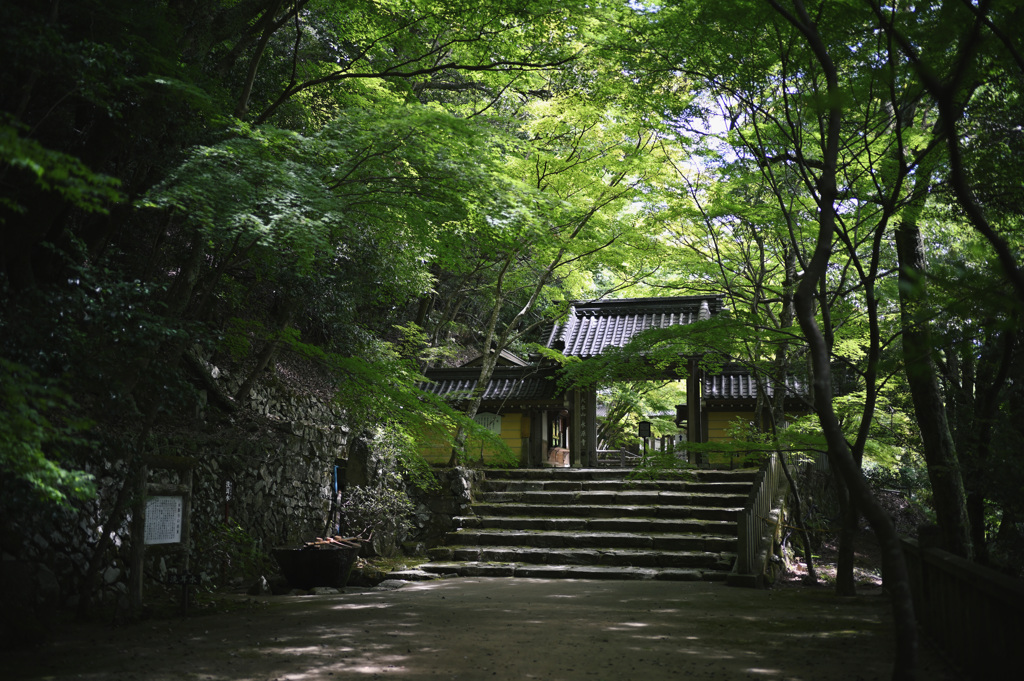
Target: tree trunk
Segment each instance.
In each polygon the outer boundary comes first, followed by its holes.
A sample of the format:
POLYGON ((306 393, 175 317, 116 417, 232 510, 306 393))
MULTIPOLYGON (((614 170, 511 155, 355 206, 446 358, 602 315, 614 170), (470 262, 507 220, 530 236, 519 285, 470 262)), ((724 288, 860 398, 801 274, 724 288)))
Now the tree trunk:
MULTIPOLYGON (((855 461, 832 405, 831 374, 827 347, 814 315, 813 295, 803 291, 798 297, 797 312, 801 327, 808 339, 813 369, 814 393, 814 406, 827 442, 829 462, 850 491, 851 500, 860 507, 878 538, 883 554, 883 571, 886 585, 891 595, 897 642, 897 655, 892 678, 904 681, 917 678, 918 638, 908 571, 900 541, 890 517, 874 497, 860 468, 855 461)), ((813 287, 813 283, 806 279, 801 286, 808 283, 813 287)), ((823 272, 823 267, 819 266, 816 272, 823 272)))
POLYGON ((248 67, 242 93, 236 103, 234 114, 235 118, 243 118, 248 110, 252 89, 257 75, 258 67, 271 36, 276 29, 275 22, 277 11, 281 7, 283 0, 273 0, 259 21, 258 27, 261 31, 261 35, 248 67))
POLYGON ((969 492, 966 498, 966 509, 970 522, 971 538, 975 561, 984 565, 990 565, 990 560, 985 533, 985 497, 979 492, 969 492))
POLYGON ((856 596, 856 587, 854 578, 855 556, 855 540, 857 523, 859 519, 859 511, 850 491, 844 479, 836 475, 836 489, 841 513, 838 543, 835 592, 838 596, 856 596))
MULTIPOLYGON (((780 444, 778 434, 779 429, 784 427, 790 359, 789 354, 789 342, 784 340, 777 346, 773 369, 773 390, 770 402, 770 420, 777 450, 780 444)), ((781 451, 776 451, 789 485, 793 503, 794 521, 799 531, 804 548, 804 556, 808 571, 807 582, 816 585, 818 581, 813 558, 809 533, 803 521, 803 501, 799 486, 791 472, 785 456, 781 451)), ((779 329, 787 333, 791 331, 795 321, 794 295, 796 283, 796 250, 786 247, 783 254, 785 269, 781 310, 779 320, 779 329)))
POLYGON ((905 369, 921 437, 933 493, 933 502, 946 550, 970 560, 973 555, 964 486, 958 459, 946 416, 944 401, 937 377, 938 370, 933 357, 931 332, 924 307, 926 296, 922 278, 925 268, 923 246, 915 215, 909 213, 896 230, 896 245, 900 268, 899 293, 903 333, 902 338, 905 369))
POLYGON ((836 228, 837 170, 843 112, 837 70, 825 44, 801 0, 793 2, 796 16, 775 0, 768 0, 773 7, 804 35, 824 73, 827 83, 829 107, 824 117, 823 164, 814 184, 818 214, 818 232, 813 254, 797 287, 795 298, 796 317, 807 341, 813 388, 813 405, 827 443, 827 452, 831 466, 844 481, 877 535, 883 554, 883 570, 891 593, 897 648, 892 678, 904 681, 917 679, 918 639, 908 572, 900 541, 889 516, 874 497, 853 455, 832 403, 833 396, 829 346, 815 316, 815 295, 817 287, 823 283, 830 260, 836 228))
MULTIPOLYGON (((501 290, 502 279, 511 261, 507 261, 498 280, 498 289, 495 302, 488 320, 488 324, 483 343, 483 354, 481 370, 478 380, 464 413, 467 419, 474 419, 479 409, 486 389, 497 363, 503 344, 499 343, 496 347, 492 348, 498 319, 504 299, 501 290)), ((460 424, 455 435, 451 456, 448 465, 455 466, 466 455, 465 448, 468 434, 464 426, 460 424)), ((483 463, 483 454, 481 450, 481 463, 483 463)))
POLYGON ((240 402, 247 397, 249 393, 267 367, 276 356, 281 346, 281 335, 290 323, 294 315, 295 307, 287 297, 277 301, 277 310, 275 324, 277 328, 264 343, 253 367, 234 395, 234 401, 240 402))

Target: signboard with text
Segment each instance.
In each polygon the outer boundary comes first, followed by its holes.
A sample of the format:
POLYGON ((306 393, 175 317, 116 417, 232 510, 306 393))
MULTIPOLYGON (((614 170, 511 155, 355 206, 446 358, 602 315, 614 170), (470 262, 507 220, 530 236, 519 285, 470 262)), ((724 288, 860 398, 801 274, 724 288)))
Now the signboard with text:
POLYGON ((182 521, 184 504, 182 496, 156 496, 146 499, 144 542, 146 545, 169 544, 181 542, 182 521))
POLYGON ((501 434, 501 417, 499 414, 489 413, 478 413, 474 418, 475 422, 484 428, 495 434, 501 434))

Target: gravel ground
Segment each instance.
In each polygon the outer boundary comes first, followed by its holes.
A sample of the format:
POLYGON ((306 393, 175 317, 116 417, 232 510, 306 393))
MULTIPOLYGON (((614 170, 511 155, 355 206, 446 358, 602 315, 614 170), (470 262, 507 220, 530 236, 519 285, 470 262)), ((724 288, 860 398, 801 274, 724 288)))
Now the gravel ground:
MULTIPOLYGON (((733 679, 854 681, 890 678, 893 642, 888 601, 877 591, 851 599, 836 598, 829 588, 738 589, 718 583, 464 578, 402 584, 398 589, 350 590, 337 595, 250 597, 226 596, 215 613, 143 621, 118 628, 62 626, 51 643, 35 650, 0 654, 0 677, 6 680, 26 679, 71 680, 309 681, 331 679, 412 679, 590 681, 729 680, 733 679)), ((920 679, 951 681, 960 678, 924 643, 920 679)))

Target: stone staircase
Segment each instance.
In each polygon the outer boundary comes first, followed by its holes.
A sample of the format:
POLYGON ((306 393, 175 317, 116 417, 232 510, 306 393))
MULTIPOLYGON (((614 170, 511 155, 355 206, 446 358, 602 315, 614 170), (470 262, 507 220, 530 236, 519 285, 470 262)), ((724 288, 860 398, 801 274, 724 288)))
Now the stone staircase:
POLYGON ((488 470, 480 497, 472 504, 473 515, 456 518, 457 530, 448 534, 445 545, 429 550, 431 561, 418 567, 419 571, 437 575, 623 579, 722 580, 732 568, 736 549, 736 513, 745 503, 757 471, 693 470, 680 479, 649 481, 627 481, 628 470, 592 469, 488 470))

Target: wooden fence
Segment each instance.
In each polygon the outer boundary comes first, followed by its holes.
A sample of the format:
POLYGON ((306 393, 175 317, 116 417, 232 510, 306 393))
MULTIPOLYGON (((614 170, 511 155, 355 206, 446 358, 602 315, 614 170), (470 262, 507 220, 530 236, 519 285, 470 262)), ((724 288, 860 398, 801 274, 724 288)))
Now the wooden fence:
MULTIPOLYGON (((938 549, 921 547, 916 540, 902 539, 909 572, 916 618, 941 652, 957 665, 965 677, 978 680, 1024 678, 1024 581, 1015 579, 938 549)), ((738 534, 737 561, 727 583, 738 586, 762 586, 773 536, 773 513, 787 484, 777 455, 773 454, 760 469, 744 509, 737 512, 738 534)))
POLYGON ((919 623, 935 642, 939 650, 959 666, 964 675, 973 679, 997 679, 1024 678, 1024 654, 1020 645, 1024 638, 1024 583, 938 549, 920 547, 917 541, 904 538, 903 546, 909 570, 916 617, 919 623))
POLYGON ((603 449, 597 450, 597 463, 598 467, 611 468, 632 468, 638 465, 642 458, 640 454, 634 453, 623 448, 615 450, 603 449))

